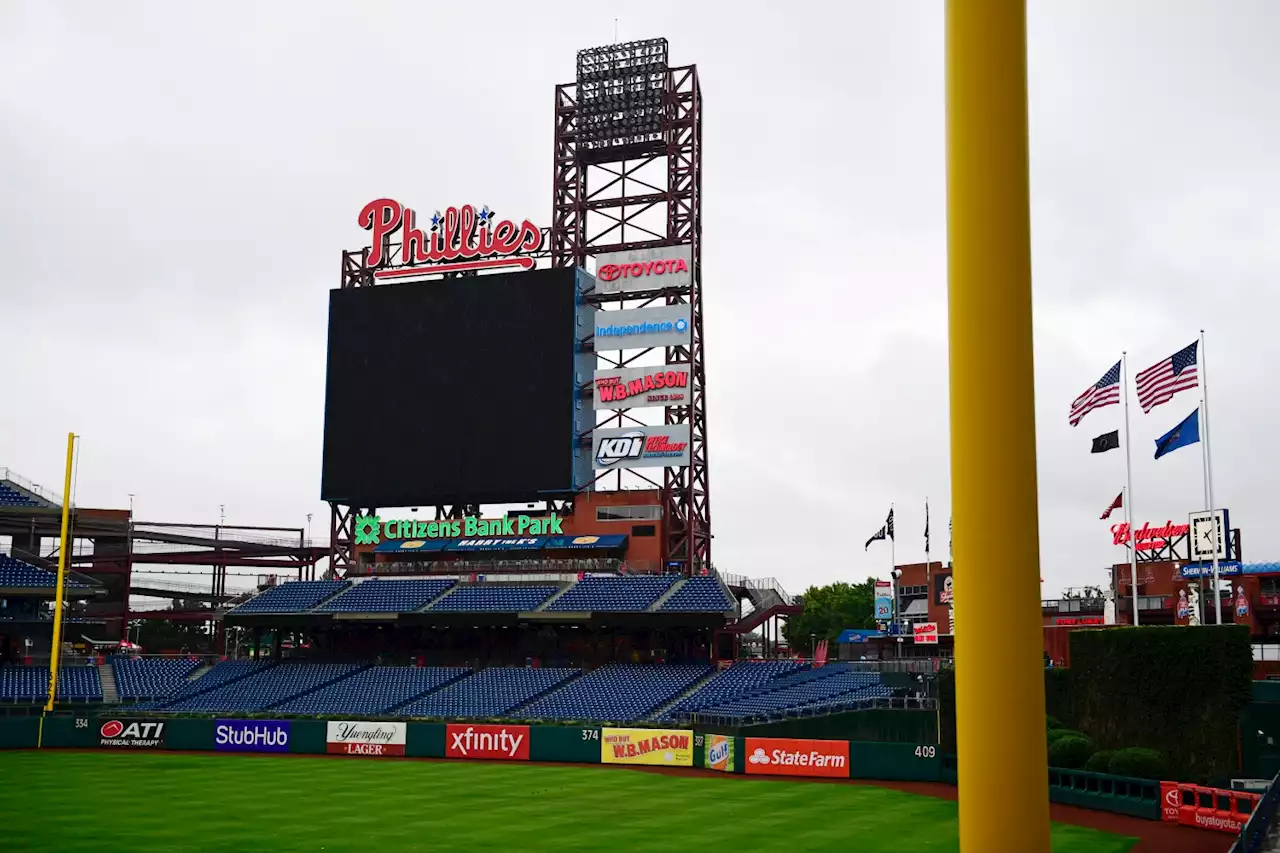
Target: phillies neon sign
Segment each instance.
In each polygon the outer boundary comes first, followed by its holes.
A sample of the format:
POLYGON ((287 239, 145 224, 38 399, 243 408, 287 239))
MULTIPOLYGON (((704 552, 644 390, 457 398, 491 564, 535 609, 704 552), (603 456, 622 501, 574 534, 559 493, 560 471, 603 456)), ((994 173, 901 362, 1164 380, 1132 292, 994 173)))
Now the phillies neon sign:
POLYGON ((380 198, 363 206, 358 217, 359 227, 372 232, 369 265, 375 267, 399 261, 400 267, 374 270, 374 278, 393 279, 460 271, 514 267, 532 270, 535 260, 526 254, 540 249, 543 241, 542 230, 526 219, 518 225, 508 220, 500 220, 485 206, 478 211, 471 205, 447 208, 444 213, 434 212, 426 231, 418 226, 416 211, 390 198, 380 198), (398 258, 383 252, 388 239, 399 231, 401 237, 398 258))

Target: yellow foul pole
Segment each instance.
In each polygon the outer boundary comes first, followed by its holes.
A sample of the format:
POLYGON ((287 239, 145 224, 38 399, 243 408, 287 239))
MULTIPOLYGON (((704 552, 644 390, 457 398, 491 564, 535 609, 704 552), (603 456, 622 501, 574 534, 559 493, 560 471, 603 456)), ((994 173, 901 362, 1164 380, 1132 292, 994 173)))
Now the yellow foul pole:
POLYGON ((68 539, 73 467, 75 444, 75 433, 68 433, 66 466, 64 483, 58 570, 56 583, 55 604, 48 696, 45 711, 52 712, 55 702, 62 641, 61 637, 64 605, 64 593, 67 562, 71 545, 68 539))
POLYGON ((963 615, 956 636, 956 694, 960 843, 962 853, 1050 853, 1039 571, 1029 215, 1025 0, 947 0, 946 13, 947 185, 951 442, 956 610, 963 615), (999 614, 984 611, 994 594, 1004 602, 999 614))

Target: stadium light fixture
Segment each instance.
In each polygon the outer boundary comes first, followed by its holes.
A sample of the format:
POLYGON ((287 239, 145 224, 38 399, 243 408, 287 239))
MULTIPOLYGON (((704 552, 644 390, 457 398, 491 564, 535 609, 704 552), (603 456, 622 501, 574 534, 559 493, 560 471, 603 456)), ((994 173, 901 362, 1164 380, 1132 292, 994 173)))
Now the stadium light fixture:
POLYGON ((605 148, 611 146, 658 141, 663 137, 663 102, 668 70, 668 42, 664 39, 650 39, 581 50, 577 57, 578 144, 585 148, 605 148))

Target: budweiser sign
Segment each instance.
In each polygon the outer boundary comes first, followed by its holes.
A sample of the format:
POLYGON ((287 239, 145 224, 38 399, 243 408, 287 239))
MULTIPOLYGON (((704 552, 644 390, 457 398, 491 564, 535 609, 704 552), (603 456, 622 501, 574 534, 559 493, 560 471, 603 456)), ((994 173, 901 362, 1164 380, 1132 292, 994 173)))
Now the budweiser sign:
POLYGON ((1174 524, 1170 519, 1164 526, 1154 527, 1148 522, 1131 534, 1129 523, 1121 523, 1111 526, 1114 545, 1127 545, 1133 539, 1137 550, 1157 550, 1166 546, 1170 540, 1187 535, 1190 529, 1188 524, 1174 524))
POLYGON ((369 265, 375 267, 397 263, 397 268, 375 269, 374 278, 386 280, 402 279, 450 272, 511 267, 532 270, 535 260, 527 255, 541 248, 543 241, 541 229, 526 219, 518 225, 508 220, 498 220, 495 213, 484 206, 478 211, 471 205, 447 208, 443 214, 437 211, 420 227, 416 211, 390 198, 382 198, 370 202, 361 209, 358 219, 359 226, 372 232, 369 265), (386 250, 392 237, 398 233, 400 237, 398 253, 393 257, 386 250))

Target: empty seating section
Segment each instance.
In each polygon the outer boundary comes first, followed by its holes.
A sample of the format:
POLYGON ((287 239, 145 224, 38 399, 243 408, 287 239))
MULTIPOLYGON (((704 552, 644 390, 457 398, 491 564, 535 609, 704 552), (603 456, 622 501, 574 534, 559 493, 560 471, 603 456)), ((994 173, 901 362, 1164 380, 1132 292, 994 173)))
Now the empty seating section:
POLYGON ((200 666, 199 661, 189 658, 133 658, 114 656, 109 659, 121 700, 136 700, 169 697, 188 685, 188 677, 200 666))
POLYGON ((430 611, 447 611, 470 612, 480 611, 501 612, 526 612, 534 610, 558 591, 560 587, 549 585, 481 584, 469 584, 460 586, 430 607, 430 611))
POLYGON ((301 694, 343 678, 367 666, 366 664, 320 664, 285 662, 247 677, 190 697, 165 704, 162 708, 167 711, 218 712, 222 713, 259 711, 294 698, 301 694))
POLYGON ((308 610, 349 586, 348 581, 297 581, 285 583, 269 589, 232 611, 233 614, 298 612, 308 610))
POLYGON ((848 705, 864 699, 890 695, 891 691, 882 684, 878 673, 855 671, 840 664, 833 664, 825 667, 774 680, 757 693, 702 708, 701 712, 713 715, 745 718, 768 717, 791 711, 812 711, 822 708, 848 705))
POLYGON ((34 566, 7 555, 0 555, 0 588, 8 587, 29 588, 54 587, 56 583, 56 574, 34 566))
POLYGON ((33 500, 17 490, 5 483, 0 482, 0 506, 7 507, 38 507, 42 505, 39 501, 33 500))
POLYGON ((733 605, 716 577, 692 577, 687 582, 662 604, 659 610, 665 612, 714 612, 723 613, 732 609, 733 605))
POLYGON ((711 672, 711 667, 704 665, 667 665, 653 666, 628 664, 602 667, 519 709, 516 714, 522 718, 597 721, 628 721, 642 719, 683 692, 711 672))
POLYGON ((281 713, 328 715, 350 714, 365 715, 385 714, 393 708, 469 674, 471 670, 465 667, 423 667, 375 666, 313 692, 279 704, 273 709, 281 713))
POLYGON ((680 713, 691 713, 736 699, 759 693, 769 688, 770 684, 784 677, 808 669, 808 664, 792 661, 743 661, 734 664, 716 675, 695 692, 664 712, 659 719, 663 721, 674 721, 680 713))
POLYGON ((208 671, 193 681, 189 681, 171 696, 170 701, 187 699, 236 680, 269 668, 275 665, 275 661, 232 660, 217 663, 208 671))
POLYGON ((586 577, 548 606, 547 610, 561 612, 633 612, 646 610, 657 600, 680 578, 673 575, 632 575, 628 576, 594 576, 586 577))
MULTIPOLYGON (((42 702, 48 699, 49 668, 37 666, 0 666, 0 702, 42 702)), ((102 691, 98 670, 91 666, 60 667, 57 690, 59 701, 102 701, 102 691)))
POLYGON ((354 584, 352 588, 331 599, 318 608, 318 612, 411 612, 420 609, 447 591, 456 582, 451 579, 421 579, 399 580, 374 579, 354 584))
POLYGON ((580 670, 551 668, 536 669, 492 668, 477 673, 414 701, 395 711, 399 716, 430 717, 487 718, 509 714, 538 695, 579 674, 580 670))

